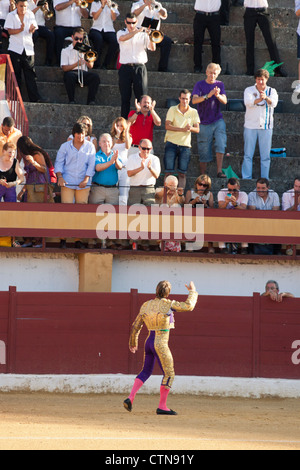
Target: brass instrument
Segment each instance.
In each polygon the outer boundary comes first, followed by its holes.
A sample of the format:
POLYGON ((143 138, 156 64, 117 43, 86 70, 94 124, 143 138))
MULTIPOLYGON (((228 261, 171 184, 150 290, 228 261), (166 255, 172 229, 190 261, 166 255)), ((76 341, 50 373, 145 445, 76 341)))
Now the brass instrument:
POLYGON ((88 8, 89 3, 85 0, 81 0, 80 5, 79 4, 80 8, 86 9, 87 8, 88 8))
POLYGON ((113 10, 114 10, 118 9, 118 4, 114 2, 111 0, 107 0, 107 6, 113 10))
POLYGON ((49 8, 48 3, 47 5, 47 0, 39 0, 37 3, 37 5, 41 10, 43 13, 45 20, 49 20, 54 16, 54 12, 52 12, 49 8))
POLYGON ((163 40, 164 39, 164 35, 161 31, 157 30, 152 30, 149 37, 152 42, 156 44, 160 44, 163 40))
POLYGON ((85 61, 91 63, 96 61, 98 57, 98 55, 96 51, 93 51, 91 48, 91 50, 85 53, 84 58, 85 61))
POLYGON ((78 53, 78 82, 81 88, 82 87, 84 86, 83 73, 83 66, 79 65, 80 59, 80 54, 84 54, 84 60, 89 63, 93 63, 97 60, 98 56, 97 52, 92 50, 92 48, 89 42, 88 36, 85 32, 84 38, 82 43, 77 43, 74 47, 74 51, 75 49, 78 53))

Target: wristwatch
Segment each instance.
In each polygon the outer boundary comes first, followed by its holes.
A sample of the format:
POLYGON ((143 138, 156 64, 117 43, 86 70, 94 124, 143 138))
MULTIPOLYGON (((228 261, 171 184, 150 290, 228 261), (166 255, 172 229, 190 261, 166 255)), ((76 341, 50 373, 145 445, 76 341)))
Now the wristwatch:
POLYGON ((207 93, 204 97, 205 100, 208 100, 209 98, 207 93))

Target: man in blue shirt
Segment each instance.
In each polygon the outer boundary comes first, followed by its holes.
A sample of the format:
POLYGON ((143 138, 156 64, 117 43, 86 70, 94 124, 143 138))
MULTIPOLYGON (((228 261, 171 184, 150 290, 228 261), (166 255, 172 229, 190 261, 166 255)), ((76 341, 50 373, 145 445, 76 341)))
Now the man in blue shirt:
POLYGON ((118 180, 118 170, 122 170, 122 163, 118 156, 118 151, 113 151, 112 148, 113 144, 111 134, 101 134, 99 142, 100 149, 96 155, 95 168, 95 174, 92 181, 93 184, 89 198, 89 203, 94 204, 101 204, 108 203, 106 204, 118 205, 119 201, 119 191, 117 186, 118 180))

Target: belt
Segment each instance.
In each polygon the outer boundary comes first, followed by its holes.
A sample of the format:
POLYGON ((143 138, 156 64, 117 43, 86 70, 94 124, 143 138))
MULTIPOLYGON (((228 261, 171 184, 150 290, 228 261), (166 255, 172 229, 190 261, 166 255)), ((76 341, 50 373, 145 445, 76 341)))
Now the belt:
POLYGON ((138 187, 143 188, 153 188, 156 186, 152 185, 139 185, 137 186, 131 186, 131 188, 140 188, 138 187))
POLYGON ((122 65, 134 67, 143 66, 145 66, 145 64, 135 63, 125 63, 127 64, 122 64, 122 65))
POLYGON ((102 185, 95 182, 93 184, 99 187, 110 188, 115 188, 118 186, 116 185, 102 185))
POLYGON ((196 13, 199 14, 207 16, 213 16, 221 14, 219 12, 219 11, 212 12, 208 12, 196 10, 196 13))
POLYGON ((269 11, 268 10, 268 9, 264 7, 265 8, 255 8, 247 7, 246 10, 248 10, 257 12, 261 13, 269 11))

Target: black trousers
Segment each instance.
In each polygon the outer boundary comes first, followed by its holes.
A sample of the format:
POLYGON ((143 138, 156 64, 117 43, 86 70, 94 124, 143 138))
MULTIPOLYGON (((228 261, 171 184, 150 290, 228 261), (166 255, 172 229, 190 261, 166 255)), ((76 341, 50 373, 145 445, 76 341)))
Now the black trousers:
POLYGON ((116 36, 116 32, 106 32, 97 30, 92 28, 89 34, 89 39, 93 45, 93 49, 97 52, 98 56, 97 60, 95 62, 94 67, 96 68, 100 67, 101 63, 101 56, 104 44, 104 43, 108 43, 108 50, 105 58, 103 64, 106 68, 114 61, 116 61, 119 48, 119 45, 116 36))
POLYGON ((53 32, 46 27, 44 26, 39 26, 39 28, 34 32, 33 37, 34 45, 38 39, 38 38, 42 38, 45 39, 46 43, 46 65, 51 65, 53 60, 55 44, 55 37, 53 32))
POLYGON ((220 13, 220 17, 221 25, 227 25, 229 24, 230 8, 231 0, 222 0, 221 3, 220 13))
POLYGON ((269 14, 267 10, 263 12, 259 12, 252 8, 246 8, 244 19, 244 27, 246 39, 246 55, 247 73, 253 75, 255 71, 255 31, 257 24, 261 30, 263 35, 272 61, 275 61, 275 63, 281 63, 280 58, 275 39, 271 22, 269 18, 269 14))
POLYGON ((35 69, 35 56, 27 56, 25 51, 25 49, 21 55, 16 53, 12 51, 7 51, 9 52, 12 63, 15 73, 19 88, 21 89, 22 79, 22 70, 23 70, 28 97, 31 102, 38 102, 41 98, 37 86, 37 79, 35 69))
MULTIPOLYGON (((96 100, 96 96, 100 82, 99 76, 95 73, 83 71, 83 80, 84 86, 88 86, 88 93, 87 104, 96 100)), ((78 82, 78 74, 77 69, 76 71, 64 72, 64 81, 69 100, 70 101, 74 101, 75 97, 75 87, 78 82)))
POLYGON ((171 50, 172 46, 172 39, 167 36, 164 36, 163 40, 161 43, 157 44, 157 46, 160 50, 160 60, 158 66, 158 71, 167 72, 168 68, 168 63, 171 50))
POLYGON ((146 65, 141 64, 137 64, 133 65, 126 64, 122 65, 119 71, 119 88, 121 96, 121 116, 127 119, 130 109, 130 105, 132 93, 132 87, 135 95, 135 98, 139 101, 142 95, 148 94, 148 78, 146 65))
POLYGON ((195 68, 202 68, 202 48, 204 40, 205 31, 208 30, 211 39, 212 53, 212 62, 219 64, 221 64, 221 35, 220 16, 219 14, 208 16, 204 14, 196 13, 194 20, 194 62, 195 68))

